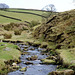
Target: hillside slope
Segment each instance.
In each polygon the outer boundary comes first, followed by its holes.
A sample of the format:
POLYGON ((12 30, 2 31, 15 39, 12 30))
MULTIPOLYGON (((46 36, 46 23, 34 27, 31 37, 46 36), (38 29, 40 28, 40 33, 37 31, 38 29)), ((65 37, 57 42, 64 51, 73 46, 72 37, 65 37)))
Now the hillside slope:
POLYGON ((61 12, 63 13, 58 13, 58 14, 53 16, 49 21, 43 24, 37 28, 36 28, 34 33, 34 37, 43 38, 43 40, 45 40, 47 42, 51 42, 56 44, 57 46, 58 44, 57 48, 74 48, 75 46, 75 10, 70 10, 72 11, 61 12))

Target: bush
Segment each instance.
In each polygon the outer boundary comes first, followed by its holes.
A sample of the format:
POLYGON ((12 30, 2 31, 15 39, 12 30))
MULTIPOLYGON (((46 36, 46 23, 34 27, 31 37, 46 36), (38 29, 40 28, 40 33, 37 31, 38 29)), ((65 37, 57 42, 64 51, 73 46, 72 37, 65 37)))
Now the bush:
POLYGON ((4 29, 8 31, 12 30, 12 26, 8 24, 9 25, 5 25, 4 28, 4 29))
POLYGON ((22 30, 29 30, 25 27, 22 27, 22 30))
POLYGON ((31 27, 33 27, 39 24, 39 22, 37 21, 31 21, 30 26, 31 27))
POLYGON ((23 31, 18 29, 14 31, 14 34, 17 35, 21 35, 22 32, 23 31))
POLYGON ((6 25, 5 24, 4 29, 8 31, 12 30, 13 26, 14 28, 14 23, 11 23, 6 25))
POLYGON ((18 27, 19 27, 19 24, 13 23, 11 23, 6 25, 5 24, 4 29, 8 31, 13 30, 15 26, 18 27))
POLYGON ((12 35, 13 34, 9 34, 5 33, 4 35, 4 39, 11 39, 12 35))

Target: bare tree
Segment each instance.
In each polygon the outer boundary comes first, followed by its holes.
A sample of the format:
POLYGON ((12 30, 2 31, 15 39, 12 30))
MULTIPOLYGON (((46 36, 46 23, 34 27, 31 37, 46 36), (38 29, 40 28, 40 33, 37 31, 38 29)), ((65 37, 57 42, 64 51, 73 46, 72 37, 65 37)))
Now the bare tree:
POLYGON ((0 3, 0 9, 6 9, 10 7, 8 5, 4 3, 0 3))
POLYGON ((56 10, 55 6, 52 4, 48 4, 50 5, 46 5, 46 6, 42 8, 42 10, 55 12, 56 10))
POLYGON ((45 16, 46 16, 46 21, 48 21, 48 18, 55 13, 52 12, 56 12, 56 9, 54 5, 52 4, 48 4, 50 5, 47 5, 41 9, 49 12, 45 13, 42 14, 45 16))

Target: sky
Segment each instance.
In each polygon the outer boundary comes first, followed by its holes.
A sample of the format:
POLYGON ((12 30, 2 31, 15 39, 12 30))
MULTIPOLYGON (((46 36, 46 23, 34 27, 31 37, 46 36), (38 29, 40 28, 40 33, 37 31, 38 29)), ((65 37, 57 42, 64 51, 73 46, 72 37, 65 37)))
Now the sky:
POLYGON ((5 3, 6 4, 11 8, 19 8, 32 9, 39 9, 40 10, 45 6, 49 4, 54 4, 57 10, 57 12, 61 12, 73 9, 75 9, 75 0, 0 0, 0 3, 5 3))

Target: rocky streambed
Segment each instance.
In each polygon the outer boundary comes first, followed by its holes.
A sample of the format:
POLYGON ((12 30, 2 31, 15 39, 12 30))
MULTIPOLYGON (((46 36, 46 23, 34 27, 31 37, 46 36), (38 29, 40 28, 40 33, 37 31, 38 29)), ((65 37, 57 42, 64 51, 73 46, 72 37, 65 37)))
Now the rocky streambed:
POLYGON ((36 47, 28 45, 22 44, 18 44, 20 43, 16 44, 19 46, 22 53, 20 59, 21 61, 22 62, 18 64, 14 63, 13 64, 15 67, 16 65, 20 67, 19 70, 18 70, 8 73, 8 75, 48 75, 48 73, 56 70, 57 65, 53 65, 50 63, 53 63, 53 61, 48 61, 47 59, 48 62, 45 61, 44 63, 43 60, 44 59, 46 58, 50 55, 42 52, 46 50, 43 48, 36 47))

